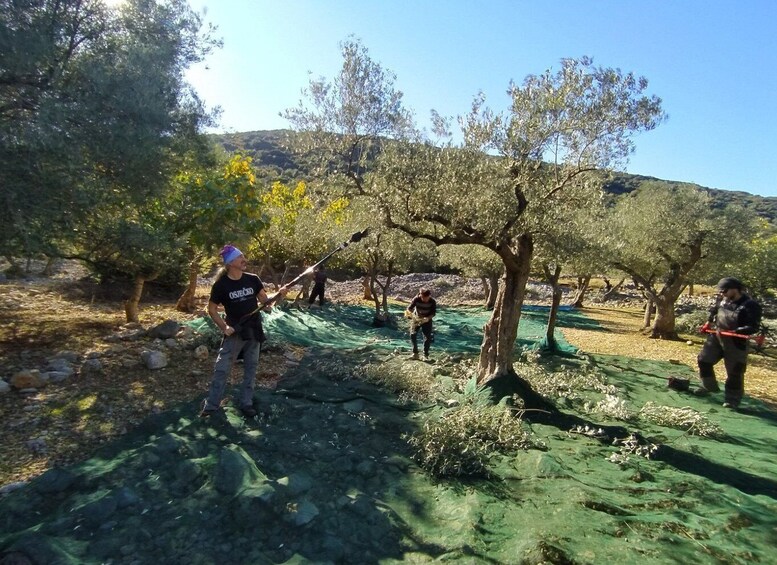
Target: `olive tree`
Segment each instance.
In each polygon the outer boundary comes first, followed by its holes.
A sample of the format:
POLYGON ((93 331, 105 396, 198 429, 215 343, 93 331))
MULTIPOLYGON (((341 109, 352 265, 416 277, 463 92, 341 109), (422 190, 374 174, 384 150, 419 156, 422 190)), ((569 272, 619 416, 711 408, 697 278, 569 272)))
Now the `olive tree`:
POLYGON ((3 187, 0 214, 2 252, 7 255, 41 252, 56 254, 74 244, 72 235, 83 223, 92 224, 91 211, 105 202, 112 207, 121 195, 120 209, 139 211, 147 198, 155 197, 167 188, 184 152, 205 147, 198 132, 211 118, 184 80, 184 69, 203 58, 217 43, 184 0, 128 0, 112 11, 100 0, 5 0, 0 3, 0 183, 3 187))
POLYGON ((411 113, 402 106, 403 93, 395 88, 395 76, 370 58, 367 49, 356 40, 348 39, 340 44, 343 61, 341 72, 331 81, 323 77, 311 79, 298 105, 282 113, 296 131, 289 139, 290 148, 304 156, 313 168, 317 193, 323 198, 332 201, 345 196, 357 211, 358 231, 371 226, 371 235, 356 253, 368 279, 369 293, 376 302, 376 319, 388 315, 386 307, 381 315, 380 299, 376 292, 378 286, 384 298, 389 291, 390 275, 382 282, 376 277, 394 272, 405 249, 411 250, 407 241, 399 243, 398 237, 375 223, 379 216, 367 198, 372 180, 370 173, 376 158, 387 139, 408 139, 416 136, 411 113))
POLYGON ((485 327, 478 368, 480 382, 489 382, 501 377, 508 390, 522 384, 513 371, 514 345, 536 243, 549 222, 559 221, 553 212, 572 199, 596 194, 591 184, 598 185, 597 172, 621 164, 633 150, 632 134, 655 127, 663 117, 658 97, 644 95, 648 81, 614 69, 595 67, 589 59, 563 59, 560 71, 528 76, 521 85, 510 84, 508 110, 498 114, 487 107, 482 95, 475 99, 470 113, 460 119, 463 145, 397 144, 386 147, 376 172, 381 187, 373 195, 381 204, 388 223, 418 237, 425 237, 438 244, 478 244, 498 254, 505 267, 504 284, 500 288, 493 314, 485 327))
MULTIPOLYGON (((261 196, 259 204, 268 216, 269 226, 250 247, 256 249, 255 255, 262 260, 262 272, 268 272, 274 276, 277 267, 282 267, 284 271, 278 282, 282 282, 294 271, 314 263, 330 249, 346 239, 345 230, 351 216, 350 203, 347 198, 337 198, 328 201, 319 197, 307 182, 298 182, 292 187, 277 181, 261 196)), ((303 291, 299 297, 306 297, 311 277, 302 280, 303 291)), ((328 261, 335 264, 340 258, 336 256, 328 261)))
POLYGON ((216 250, 227 243, 251 242, 267 228, 268 221, 264 209, 257 205, 262 188, 257 182, 250 158, 235 154, 225 161, 196 171, 185 171, 177 175, 165 197, 164 205, 166 213, 160 219, 176 236, 181 243, 179 251, 188 261, 188 282, 184 291, 177 301, 176 308, 181 311, 190 312, 194 310, 198 276, 205 267, 212 267, 216 250))
POLYGON ((758 232, 744 247, 741 254, 734 259, 725 274, 732 274, 741 278, 746 284, 749 292, 754 296, 760 299, 772 298, 777 287, 777 234, 775 234, 775 227, 770 225, 764 220, 759 220, 758 225, 758 232))
POLYGON ((603 201, 597 197, 599 185, 593 182, 588 187, 592 194, 581 191, 571 195, 556 207, 546 212, 552 216, 545 223, 543 230, 537 234, 534 257, 533 271, 551 287, 551 302, 543 345, 547 349, 556 351, 555 329, 563 293, 560 281, 563 271, 577 273, 579 285, 573 304, 579 304, 587 286, 599 249, 595 244, 594 236, 601 227, 604 210, 603 201))
POLYGON ((647 182, 633 192, 618 199, 607 218, 606 255, 611 265, 629 275, 643 290, 647 298, 655 305, 656 315, 650 334, 654 338, 677 339, 674 310, 676 301, 687 285, 702 274, 721 269, 744 249, 754 230, 754 215, 740 207, 713 208, 708 194, 691 185, 681 185, 675 188, 663 184, 647 182))
MULTIPOLYGON (((370 59, 365 49, 353 42, 345 44, 343 69, 334 80, 313 80, 307 92, 308 102, 285 114, 297 128, 308 131, 323 144, 317 148, 331 158, 325 162, 328 171, 349 178, 356 193, 367 197, 388 226, 439 245, 482 245, 497 254, 505 267, 504 284, 500 287, 492 317, 485 327, 478 368, 480 383, 515 375, 513 368, 514 347, 537 234, 549 216, 546 212, 576 193, 587 192, 593 172, 621 165, 633 150, 632 134, 655 127, 663 117, 659 98, 644 95, 648 81, 614 69, 595 67, 590 59, 563 59, 560 70, 527 77, 521 85, 510 83, 508 108, 500 114, 487 107, 483 96, 476 97, 469 113, 459 119, 463 143, 426 141, 408 125, 408 113, 401 108, 401 93, 394 88, 394 77, 370 59), (374 168, 365 158, 378 147, 374 168)), ((436 115, 434 132, 439 135, 448 131, 449 122, 436 115)))

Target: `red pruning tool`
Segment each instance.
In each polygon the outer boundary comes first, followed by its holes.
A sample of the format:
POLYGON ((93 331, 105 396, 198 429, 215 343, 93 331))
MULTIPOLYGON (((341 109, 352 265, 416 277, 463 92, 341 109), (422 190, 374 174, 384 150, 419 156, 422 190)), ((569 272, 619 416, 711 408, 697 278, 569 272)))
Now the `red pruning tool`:
POLYGON ((748 340, 750 339, 754 340, 757 347, 762 347, 765 341, 765 335, 763 334, 752 335, 742 334, 724 330, 718 330, 711 328, 709 323, 706 323, 698 329, 700 333, 717 334, 728 337, 738 338, 748 340))

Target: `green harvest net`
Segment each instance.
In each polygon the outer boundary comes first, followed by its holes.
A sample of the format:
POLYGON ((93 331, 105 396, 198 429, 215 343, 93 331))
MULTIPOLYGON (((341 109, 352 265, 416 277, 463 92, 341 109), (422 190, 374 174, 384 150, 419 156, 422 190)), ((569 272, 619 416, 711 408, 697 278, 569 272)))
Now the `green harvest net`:
MULTIPOLYGON (((196 418, 201 398, 154 416, 78 465, 53 469, 0 499, 0 560, 9 555, 35 563, 158 563, 397 564, 402 563, 631 564, 765 564, 777 562, 777 414, 748 395, 737 412, 721 408, 722 394, 703 397, 667 389, 667 376, 694 378, 693 367, 624 356, 574 354, 544 357, 545 383, 531 381, 537 389, 565 391, 551 397, 558 408, 556 418, 525 422, 536 447, 496 456, 488 463, 493 476, 485 481, 431 478, 413 462, 404 435, 419 432, 430 412, 426 407, 400 404, 395 396, 356 378, 334 378, 324 359, 343 364, 376 362, 387 371, 422 372, 424 378, 443 384, 451 379, 444 364, 417 363, 396 352, 408 346, 407 329, 373 328, 371 308, 332 305, 308 311, 281 308, 264 317, 271 341, 288 341, 308 346, 300 360, 289 363, 277 389, 258 388, 255 397, 262 417, 246 421, 231 404, 220 418, 196 418), (639 451, 656 445, 650 459, 639 451)), ((434 351, 477 354, 487 313, 473 308, 441 308, 435 323, 434 351)), ((519 346, 534 347, 543 337, 547 310, 525 309, 520 324, 519 346)), ((598 327, 576 312, 562 311, 558 325, 598 327)), ((515 370, 530 380, 531 364, 518 363, 515 370)), ((455 406, 442 401, 434 410, 455 406)))
MULTIPOLYGON (((266 332, 272 341, 290 342, 302 346, 322 348, 359 349, 366 347, 390 350, 399 350, 409 347, 408 322, 402 317, 403 307, 390 307, 390 312, 397 321, 396 327, 374 327, 372 323, 374 309, 363 306, 330 304, 324 307, 301 310, 293 308, 275 308, 263 318, 266 332)), ((480 308, 470 307, 438 307, 438 312, 434 320, 434 336, 433 349, 435 353, 477 354, 481 345, 484 325, 490 317, 491 313, 480 308)), ((542 342, 547 324, 548 308, 536 307, 526 307, 522 313, 516 347, 521 348, 535 347, 542 342)), ((596 325, 574 310, 562 309, 559 313, 557 324, 558 328, 596 325)), ((556 347, 561 351, 573 352, 574 348, 565 341, 560 333, 555 332, 556 347)), ((419 331, 419 343, 424 339, 419 331)))

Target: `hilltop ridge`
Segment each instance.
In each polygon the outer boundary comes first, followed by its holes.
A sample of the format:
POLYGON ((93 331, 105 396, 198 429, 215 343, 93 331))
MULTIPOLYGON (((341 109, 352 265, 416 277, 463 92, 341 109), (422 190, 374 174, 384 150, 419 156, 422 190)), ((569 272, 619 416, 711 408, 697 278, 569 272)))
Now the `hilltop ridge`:
MULTIPOLYGON (((240 152, 252 157, 256 165, 272 172, 273 175, 284 182, 303 180, 308 174, 307 166, 285 147, 286 137, 292 130, 258 130, 225 134, 210 134, 211 138, 228 152, 240 152)), ((607 192, 616 196, 632 192, 645 182, 658 182, 672 187, 689 184, 707 192, 711 196, 714 207, 722 207, 729 204, 737 204, 754 211, 761 217, 771 222, 777 221, 777 197, 766 197, 742 191, 706 187, 691 182, 661 179, 655 177, 621 172, 615 172, 603 187, 607 192)))

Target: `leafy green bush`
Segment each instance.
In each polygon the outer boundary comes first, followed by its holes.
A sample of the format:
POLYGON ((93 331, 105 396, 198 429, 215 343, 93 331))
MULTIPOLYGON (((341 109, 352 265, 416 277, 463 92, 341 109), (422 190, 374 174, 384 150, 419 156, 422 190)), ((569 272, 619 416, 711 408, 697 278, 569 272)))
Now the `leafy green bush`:
POLYGON ((406 363, 396 364, 382 363, 378 364, 368 364, 358 369, 358 376, 366 382, 376 385, 397 395, 401 401, 427 401, 433 398, 435 394, 439 389, 439 383, 431 377, 429 367, 422 363, 406 363))
POLYGON ((477 386, 474 377, 467 384, 463 392, 448 402, 456 404, 451 408, 439 410, 426 421, 421 431, 405 438, 414 450, 414 458, 426 470, 438 477, 449 476, 489 476, 488 463, 495 454, 512 452, 530 447, 532 443, 527 432, 523 430, 521 422, 504 400, 497 405, 491 404, 489 390, 477 386))
POLYGON ((455 286, 453 282, 448 279, 444 278, 438 278, 433 281, 430 285, 432 287, 438 289, 438 291, 443 290, 451 289, 455 286))
POLYGON ((698 329, 707 321, 709 314, 706 310, 700 309, 679 316, 676 318, 675 325, 676 332, 690 334, 698 333, 698 329))
POLYGON ((23 278, 26 274, 24 269, 21 265, 15 264, 11 264, 3 273, 8 279, 12 279, 23 278))

